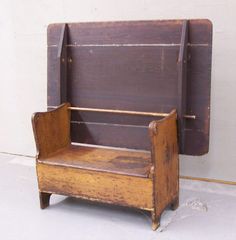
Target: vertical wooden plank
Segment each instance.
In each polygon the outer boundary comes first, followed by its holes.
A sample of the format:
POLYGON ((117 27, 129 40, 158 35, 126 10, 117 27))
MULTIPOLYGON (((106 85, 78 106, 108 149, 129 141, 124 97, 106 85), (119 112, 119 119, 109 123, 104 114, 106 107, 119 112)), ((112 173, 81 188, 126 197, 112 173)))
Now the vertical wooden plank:
POLYGON ((177 131, 176 120, 177 116, 176 109, 170 113, 170 115, 158 121, 152 121, 149 126, 149 130, 150 138, 152 146, 151 155, 152 161, 154 168, 151 169, 151 175, 153 179, 153 200, 154 210, 152 214, 152 227, 154 231, 159 225, 160 217, 165 208, 170 204, 173 209, 178 206, 179 190, 179 161, 178 152, 177 131))
POLYGON ((183 22, 181 38, 180 47, 177 66, 178 70, 178 97, 177 95, 178 100, 177 104, 178 120, 178 130, 179 148, 179 152, 184 154, 185 150, 185 120, 184 115, 186 114, 186 110, 187 104, 186 106, 187 86, 187 66, 188 50, 187 52, 188 46, 188 22, 189 21, 185 20, 183 22))
POLYGON ((60 95, 58 101, 60 102, 57 104, 61 104, 67 101, 67 66, 68 58, 67 53, 68 33, 68 28, 67 24, 63 24, 61 30, 60 38, 58 46, 57 60, 58 70, 58 79, 60 91, 60 95))

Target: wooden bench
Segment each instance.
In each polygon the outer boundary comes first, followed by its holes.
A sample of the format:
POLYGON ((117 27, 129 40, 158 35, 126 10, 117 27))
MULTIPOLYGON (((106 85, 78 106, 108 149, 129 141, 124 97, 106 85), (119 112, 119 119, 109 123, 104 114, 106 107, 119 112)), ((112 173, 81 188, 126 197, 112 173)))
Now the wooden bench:
POLYGON ((145 151, 137 151, 125 149, 114 149, 100 148, 93 146, 88 147, 72 145, 70 139, 70 111, 68 108, 69 104, 64 104, 54 110, 44 113, 36 113, 33 117, 33 125, 36 143, 38 151, 37 160, 37 171, 40 194, 40 200, 41 208, 46 208, 49 204, 49 198, 52 193, 61 194, 110 203, 139 208, 151 211, 154 231, 159 225, 159 219, 162 212, 169 204, 174 210, 178 205, 178 153, 176 119, 176 111, 171 112, 169 116, 161 120, 151 122, 148 129, 152 146, 152 153, 145 151))
POLYGON ((160 215, 167 207, 177 209, 179 201, 179 163, 178 154, 202 155, 208 151, 209 129, 209 91, 211 56, 211 25, 207 20, 165 21, 57 24, 50 25, 48 29, 48 112, 34 113, 32 121, 37 151, 36 162, 41 209, 48 207, 51 194, 58 194, 142 209, 151 212, 152 229, 156 230, 160 223, 160 215), (207 56, 203 60, 200 56, 207 56))

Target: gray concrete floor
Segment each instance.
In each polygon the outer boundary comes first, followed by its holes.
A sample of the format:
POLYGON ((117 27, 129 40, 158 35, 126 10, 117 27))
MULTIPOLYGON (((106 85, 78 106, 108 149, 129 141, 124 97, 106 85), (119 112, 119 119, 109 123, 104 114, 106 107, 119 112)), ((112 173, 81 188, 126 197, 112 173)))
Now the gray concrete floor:
POLYGON ((205 240, 217 239, 230 240, 236 240, 236 186, 209 183, 197 181, 183 180, 180 181, 180 207, 175 211, 168 210, 163 213, 161 220, 161 226, 155 233, 151 229, 151 223, 149 214, 143 211, 84 201, 73 198, 67 198, 63 196, 52 196, 50 207, 44 210, 40 210, 39 205, 35 167, 34 160, 30 158, 4 154, 0 154, 0 190, 1 194, 0 203, 0 239, 5 240, 38 240, 66 239, 70 240, 74 239, 78 240, 99 239, 106 240, 110 239, 129 240, 133 239, 152 240, 150 239, 167 240, 175 239, 188 240, 198 239, 205 240))

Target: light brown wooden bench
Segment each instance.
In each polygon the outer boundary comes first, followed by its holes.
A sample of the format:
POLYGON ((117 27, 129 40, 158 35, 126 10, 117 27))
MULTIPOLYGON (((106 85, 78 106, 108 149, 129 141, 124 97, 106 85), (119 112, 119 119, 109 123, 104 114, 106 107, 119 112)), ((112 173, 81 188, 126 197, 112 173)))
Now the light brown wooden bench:
POLYGON ((151 212, 153 231, 159 226, 161 213, 168 207, 176 210, 179 200, 179 167, 178 154, 201 155, 208 152, 209 134, 211 49, 212 24, 207 20, 172 20, 168 21, 155 21, 88 23, 53 24, 48 27, 48 112, 34 114, 32 120, 37 151, 36 164, 41 208, 47 208, 51 194, 58 194, 142 209, 151 212))
POLYGON ((52 193, 78 197, 86 199, 116 204, 138 208, 151 211, 152 215, 152 227, 154 231, 159 225, 160 216, 163 210, 169 205, 174 210, 178 205, 178 146, 177 142, 176 111, 174 110, 166 117, 158 121, 152 121, 149 125, 148 129, 152 146, 152 152, 123 149, 113 149, 101 148, 93 146, 76 146, 71 144, 70 137, 70 116, 69 103, 62 105, 56 109, 45 113, 34 113, 32 120, 38 154, 37 155, 37 171, 40 196, 40 203, 42 209, 49 205, 49 198, 52 193))

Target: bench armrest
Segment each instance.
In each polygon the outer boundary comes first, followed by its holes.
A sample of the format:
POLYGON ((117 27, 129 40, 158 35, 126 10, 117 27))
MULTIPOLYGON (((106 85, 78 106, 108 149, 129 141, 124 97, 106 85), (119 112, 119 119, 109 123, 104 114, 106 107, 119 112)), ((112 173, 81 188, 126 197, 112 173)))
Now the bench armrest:
POLYGON ((156 216, 160 216, 161 213, 173 200, 178 198, 179 184, 179 161, 178 152, 177 129, 177 115, 176 110, 173 110, 168 116, 160 120, 152 121, 149 125, 149 133, 151 141, 152 147, 151 153, 152 157, 153 168, 154 198, 156 202, 157 209, 155 210, 156 216))
POLYGON ((37 159, 43 158, 48 156, 61 149, 69 145, 70 143, 70 110, 67 108, 70 106, 69 102, 61 105, 57 108, 53 110, 46 112, 37 112, 32 115, 32 123, 37 152, 37 159))

